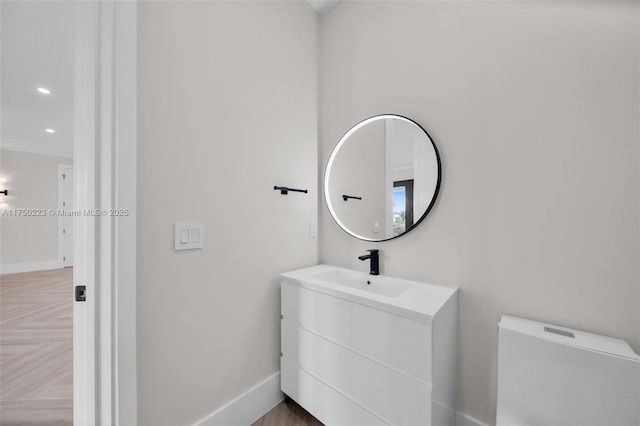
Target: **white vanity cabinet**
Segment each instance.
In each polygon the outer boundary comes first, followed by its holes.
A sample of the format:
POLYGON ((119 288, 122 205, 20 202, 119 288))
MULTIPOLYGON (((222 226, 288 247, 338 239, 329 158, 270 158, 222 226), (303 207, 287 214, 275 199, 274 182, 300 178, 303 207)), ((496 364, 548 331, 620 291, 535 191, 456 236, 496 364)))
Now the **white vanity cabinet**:
POLYGON ((325 424, 350 426, 361 425, 455 425, 455 388, 457 289, 383 277, 370 279, 364 274, 363 279, 374 282, 366 285, 373 289, 379 279, 399 282, 408 288, 394 298, 349 286, 314 279, 332 266, 319 265, 282 275, 281 295, 282 307, 281 332, 281 390, 325 424))

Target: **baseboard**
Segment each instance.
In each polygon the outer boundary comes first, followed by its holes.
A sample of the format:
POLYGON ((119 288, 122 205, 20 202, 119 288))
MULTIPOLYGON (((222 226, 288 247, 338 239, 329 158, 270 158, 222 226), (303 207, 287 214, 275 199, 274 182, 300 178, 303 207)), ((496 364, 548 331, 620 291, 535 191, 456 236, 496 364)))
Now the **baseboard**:
MULTIPOLYGON (((246 426, 251 424, 261 417, 283 400, 283 394, 280 389, 280 372, 277 372, 224 406, 195 423, 193 426, 246 426)), ((457 411, 456 416, 456 426, 488 426, 488 425, 472 417, 457 411)))
POLYGON ((29 272, 33 272, 37 271, 59 269, 63 268, 63 264, 58 260, 50 260, 52 261, 35 262, 31 262, 15 264, 4 265, 0 265, 0 275, 9 274, 29 272))
POLYGON ((224 406, 194 424, 194 426, 245 426, 250 425, 269 411, 281 401, 283 400, 283 395, 280 389, 280 373, 277 372, 224 406))
POLYGON ((456 426, 488 426, 487 424, 480 421, 472 417, 467 415, 460 412, 457 412, 456 417, 456 426))

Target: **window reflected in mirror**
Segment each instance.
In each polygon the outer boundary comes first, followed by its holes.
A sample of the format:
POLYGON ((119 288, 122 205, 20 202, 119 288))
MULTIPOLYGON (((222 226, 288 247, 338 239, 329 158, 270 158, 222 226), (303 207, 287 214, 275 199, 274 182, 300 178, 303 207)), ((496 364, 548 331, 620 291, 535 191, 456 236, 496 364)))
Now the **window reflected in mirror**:
POLYGON ((393 233, 397 236, 401 235, 413 226, 413 179, 409 180, 397 181, 393 183, 393 233))

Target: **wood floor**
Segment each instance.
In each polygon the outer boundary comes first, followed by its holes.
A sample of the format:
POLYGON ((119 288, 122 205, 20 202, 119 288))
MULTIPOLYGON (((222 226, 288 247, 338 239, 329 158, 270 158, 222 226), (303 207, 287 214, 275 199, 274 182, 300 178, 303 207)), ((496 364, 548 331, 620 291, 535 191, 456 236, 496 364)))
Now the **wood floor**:
MULTIPOLYGON (((72 268, 17 274, 0 275, 0 426, 53 425, 68 426, 73 424, 73 299, 72 268)), ((295 402, 280 403, 250 426, 324 426, 295 402)))
POLYGON ((58 270, 0 275, 0 426, 37 425, 72 425, 73 385, 73 334, 72 267, 58 270))
POLYGON ((309 413, 293 401, 289 402, 282 402, 275 407, 251 425, 252 426, 324 426, 321 422, 316 419, 309 413))

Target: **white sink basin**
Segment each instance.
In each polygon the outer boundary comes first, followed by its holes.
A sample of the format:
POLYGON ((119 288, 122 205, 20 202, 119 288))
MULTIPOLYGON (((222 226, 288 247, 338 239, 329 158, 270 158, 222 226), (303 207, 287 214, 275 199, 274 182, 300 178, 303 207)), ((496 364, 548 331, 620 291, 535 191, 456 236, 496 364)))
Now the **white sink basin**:
POLYGON ((456 286, 448 286, 408 280, 383 275, 373 276, 365 272, 328 265, 318 265, 281 274, 282 282, 292 284, 318 292, 323 293, 415 319, 419 321, 430 321, 433 317, 449 299, 456 296, 457 290, 456 286))
POLYGON ((362 272, 339 269, 333 269, 312 276, 312 278, 331 283, 345 286, 390 297, 395 297, 403 293, 412 286, 407 283, 391 277, 381 276, 373 276, 362 272))

